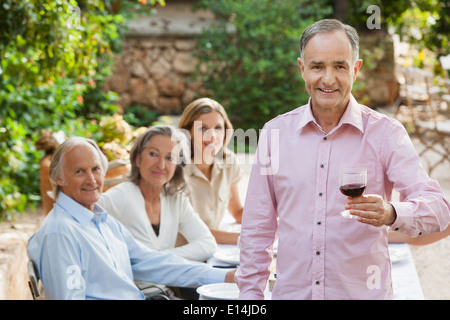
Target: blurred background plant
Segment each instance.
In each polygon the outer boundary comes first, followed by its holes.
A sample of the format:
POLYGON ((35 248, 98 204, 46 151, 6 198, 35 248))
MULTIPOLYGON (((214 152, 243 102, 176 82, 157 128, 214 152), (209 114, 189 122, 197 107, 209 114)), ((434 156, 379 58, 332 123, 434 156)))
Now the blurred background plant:
MULTIPOLYGON (((368 14, 365 12, 370 5, 377 5, 380 9, 381 17, 381 30, 389 31, 392 34, 399 36, 399 40, 410 45, 411 51, 411 56, 407 58, 405 63, 409 66, 419 67, 422 68, 426 65, 432 69, 437 75, 444 75, 444 71, 438 61, 439 57, 450 54, 449 38, 450 12, 450 2, 439 0, 399 0, 395 1, 385 0, 345 0, 337 1, 329 0, 334 4, 335 10, 340 12, 338 18, 344 20, 359 30, 365 30, 368 14)), ((366 53, 371 56, 378 54, 374 51, 366 53)))
POLYGON ((138 14, 146 13, 151 14, 155 5, 165 5, 164 0, 117 0, 113 1, 93 0, 3 0, 0 4, 0 159, 2 169, 0 173, 0 218, 13 219, 15 213, 24 211, 28 207, 33 208, 40 202, 39 183, 39 162, 42 152, 36 150, 35 143, 40 135, 40 130, 48 128, 56 132, 62 129, 68 136, 77 135, 91 137, 101 142, 102 133, 98 124, 102 116, 122 112, 114 103, 118 95, 111 92, 103 92, 102 87, 104 79, 110 74, 113 53, 121 50, 121 32, 126 29, 124 22, 138 14))

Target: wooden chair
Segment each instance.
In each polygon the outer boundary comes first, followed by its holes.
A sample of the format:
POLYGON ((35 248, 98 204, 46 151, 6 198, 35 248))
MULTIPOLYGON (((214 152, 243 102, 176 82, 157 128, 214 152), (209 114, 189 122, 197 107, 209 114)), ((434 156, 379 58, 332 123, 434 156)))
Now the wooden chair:
POLYGON ((114 160, 109 162, 108 169, 105 178, 104 183, 103 192, 116 185, 123 181, 129 173, 131 169, 130 160, 114 160))
POLYGON ((403 73, 405 80, 402 95, 405 96, 410 115, 410 120, 409 122, 411 131, 424 147, 418 154, 428 163, 428 172, 430 176, 435 168, 445 162, 450 162, 450 121, 445 112, 446 110, 441 111, 442 101, 438 98, 442 96, 442 89, 434 84, 433 79, 433 75, 418 68, 404 68, 403 73), (430 151, 434 154, 429 154, 430 151), (428 156, 422 157, 427 154, 428 156))
POLYGON ((441 56, 439 59, 442 69, 444 70, 445 88, 443 95, 441 97, 443 101, 447 104, 447 110, 450 110, 450 79, 449 75, 450 67, 450 54, 446 56, 441 56))
POLYGON ((33 261, 29 260, 27 265, 28 269, 29 280, 28 283, 33 300, 37 300, 39 298, 43 299, 42 298, 43 296, 40 283, 39 281, 39 277, 34 264, 33 261))

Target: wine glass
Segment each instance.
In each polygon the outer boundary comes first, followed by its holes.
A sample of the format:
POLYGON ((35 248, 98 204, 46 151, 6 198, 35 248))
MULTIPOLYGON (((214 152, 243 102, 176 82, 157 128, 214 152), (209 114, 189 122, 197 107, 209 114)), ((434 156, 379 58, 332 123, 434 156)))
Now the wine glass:
MULTIPOLYGON (((367 169, 361 168, 347 167, 349 168, 341 168, 339 172, 339 188, 342 193, 347 196, 352 197, 356 197, 361 196, 364 192, 366 187, 367 181, 367 169)), ((350 214, 349 210, 345 210, 340 213, 343 217, 349 218, 353 218, 353 215, 350 214)))

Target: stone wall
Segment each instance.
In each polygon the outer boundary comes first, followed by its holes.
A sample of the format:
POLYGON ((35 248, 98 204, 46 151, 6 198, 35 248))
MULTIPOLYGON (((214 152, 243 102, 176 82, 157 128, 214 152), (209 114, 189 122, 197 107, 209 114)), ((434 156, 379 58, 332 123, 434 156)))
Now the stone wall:
MULTIPOLYGON (((138 18, 129 24, 129 31, 124 40, 123 53, 116 56, 112 77, 107 80, 105 89, 117 92, 120 98, 119 104, 124 108, 134 105, 143 106, 150 110, 155 110, 162 114, 180 114, 185 106, 194 99, 202 95, 202 85, 198 82, 189 81, 190 76, 197 66, 199 61, 192 55, 197 44, 195 38, 201 34, 203 29, 217 22, 214 16, 210 11, 193 11, 192 6, 197 1, 191 0, 178 1, 174 0, 169 3, 163 8, 159 8, 156 15, 138 18)), ((364 62, 353 92, 358 101, 371 107, 391 106, 398 97, 399 87, 395 74, 394 46, 391 37, 381 30, 373 30, 369 32, 360 34, 360 56, 364 62)), ((227 32, 232 33, 237 32, 234 25, 228 23, 227 32)))
MULTIPOLYGON (((122 54, 116 56, 112 77, 106 83, 105 89, 117 92, 120 97, 120 105, 124 108, 134 105, 143 106, 150 110, 155 110, 162 114, 179 114, 186 105, 201 94, 201 84, 190 80, 190 76, 197 66, 198 61, 193 55, 196 45, 196 37, 202 33, 204 29, 216 23, 216 17, 209 10, 192 10, 197 0, 172 0, 163 7, 158 8, 155 15, 141 17, 128 23, 129 32, 125 35, 122 54)), ((234 25, 228 23, 227 32, 233 33, 236 29, 234 25)))
POLYGON ((37 229, 41 220, 35 217, 35 214, 29 214, 26 222, 0 222, 0 300, 24 300, 31 299, 31 295, 28 283, 28 275, 27 266, 28 260, 26 248, 27 248, 27 242, 30 237, 37 229))
POLYGON ((188 81, 189 76, 195 69, 198 62, 192 53, 195 46, 195 40, 191 38, 176 36, 161 37, 157 36, 151 36, 144 38, 126 38, 122 54, 116 56, 112 77, 107 80, 105 89, 117 92, 120 97, 119 103, 124 108, 134 105, 140 105, 165 114, 176 114, 181 112, 183 107, 193 100, 201 87, 201 83, 188 81))

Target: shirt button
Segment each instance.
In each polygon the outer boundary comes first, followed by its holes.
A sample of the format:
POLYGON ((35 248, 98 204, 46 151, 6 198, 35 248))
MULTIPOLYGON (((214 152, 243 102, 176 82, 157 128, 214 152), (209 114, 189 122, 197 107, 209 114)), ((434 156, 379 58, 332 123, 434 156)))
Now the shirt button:
POLYGON ((316 281, 315 284, 318 285, 320 284, 320 281, 316 281))
POLYGON ((393 230, 397 231, 399 230, 399 229, 398 227, 393 230))
POLYGON ((323 195, 323 193, 321 192, 318 194, 321 198, 323 195))
POLYGON ((320 168, 324 168, 326 166, 324 164, 320 164, 320 168))
POLYGON ((320 251, 316 251, 316 255, 320 255, 320 251))
POLYGON ((422 235, 422 232, 419 232, 419 236, 422 235))
POLYGON ((317 225, 321 225, 321 221, 319 221, 318 220, 317 225))
POLYGON ((325 142, 327 139, 326 135, 323 139, 325 142))

